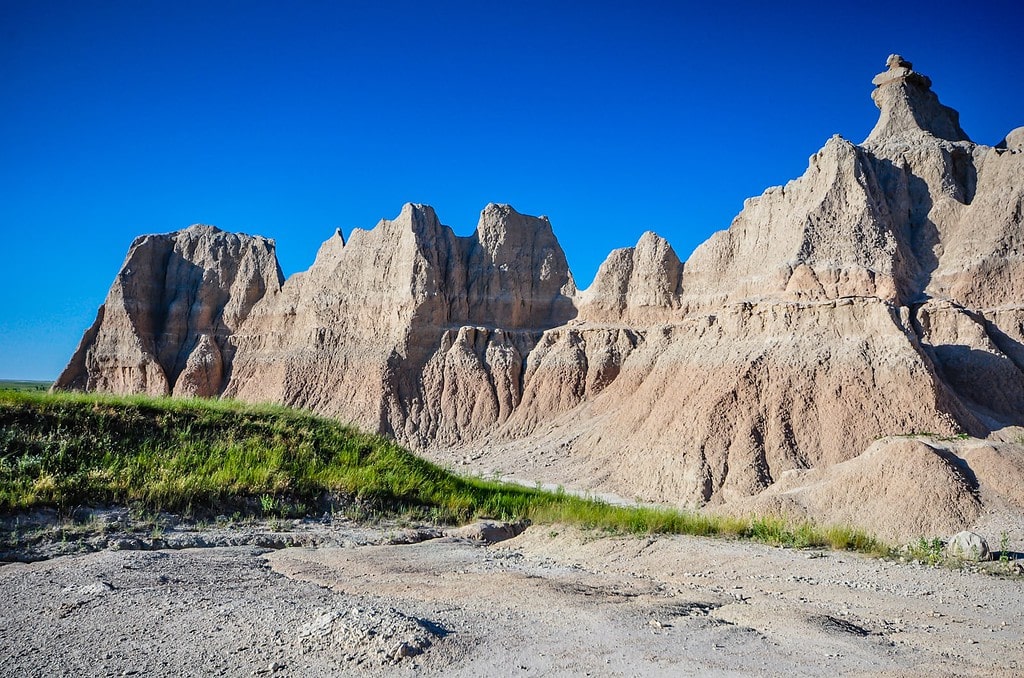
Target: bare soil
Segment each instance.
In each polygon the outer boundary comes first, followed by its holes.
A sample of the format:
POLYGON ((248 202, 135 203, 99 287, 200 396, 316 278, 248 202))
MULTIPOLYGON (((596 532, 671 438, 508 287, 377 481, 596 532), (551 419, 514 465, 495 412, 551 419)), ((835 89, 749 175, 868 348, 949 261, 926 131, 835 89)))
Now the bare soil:
POLYGON ((79 553, 0 566, 0 676, 224 675, 229 676, 517 675, 647 676, 652 675, 1019 675, 1024 672, 1024 582, 1019 578, 888 561, 853 554, 773 548, 753 543, 688 537, 622 538, 557 526, 533 526, 517 537, 494 544, 439 534, 438 530, 334 522, 240 527, 171 530, 158 540, 109 538, 101 551, 84 539, 79 553), (289 542, 312 545, 273 548, 289 542))

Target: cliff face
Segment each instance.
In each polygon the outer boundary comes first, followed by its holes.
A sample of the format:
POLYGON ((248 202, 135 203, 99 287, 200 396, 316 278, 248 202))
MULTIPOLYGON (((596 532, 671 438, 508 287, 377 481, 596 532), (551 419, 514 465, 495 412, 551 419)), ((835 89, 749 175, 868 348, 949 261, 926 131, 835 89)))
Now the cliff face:
POLYGON ((324 244, 312 268, 289 279, 280 292, 267 297, 236 337, 239 347, 227 396, 286 402, 336 416, 387 433, 418 446, 455 441, 478 434, 507 417, 521 397, 521 366, 543 329, 562 324, 577 314, 571 300, 576 291, 564 254, 546 219, 522 216, 507 206, 490 205, 483 211, 476 234, 460 239, 426 206, 406 205, 394 221, 383 221, 370 231, 355 230, 346 244, 338 234, 324 244))
MULTIPOLYGON (((105 304, 57 387, 225 396, 297 405, 373 428, 444 460, 462 458, 647 499, 743 505, 752 496, 770 497, 805 469, 860 469, 853 461, 879 437, 920 431, 1012 439, 1024 422, 1024 151, 1024 132, 1016 130, 995 148, 972 143, 960 127, 957 113, 939 102, 927 78, 896 54, 873 82, 880 120, 863 144, 833 136, 811 159, 804 176, 749 200, 727 231, 716 233, 683 264, 664 239, 646 232, 635 247, 612 251, 588 290, 578 291, 547 219, 520 215, 508 206, 488 205, 473 236, 458 237, 426 206, 406 205, 396 219, 325 241, 312 267, 281 284, 270 242, 198 227, 137 240, 105 304)), ((973 516, 978 508, 963 504, 948 515, 973 516)), ((946 492, 948 497, 976 496, 977 487, 946 492)), ((795 507, 789 490, 785 500, 762 505, 795 507)), ((874 450, 871 459, 891 459, 891 453, 874 450)), ((940 454, 928 467, 952 463, 940 454)))
POLYGON ((226 385, 235 348, 232 337, 264 294, 280 289, 283 279, 274 250, 273 240, 228 233, 211 226, 195 225, 170 235, 145 235, 134 241, 92 327, 88 330, 66 369, 55 382, 55 388, 150 394, 211 397, 220 394, 226 385))

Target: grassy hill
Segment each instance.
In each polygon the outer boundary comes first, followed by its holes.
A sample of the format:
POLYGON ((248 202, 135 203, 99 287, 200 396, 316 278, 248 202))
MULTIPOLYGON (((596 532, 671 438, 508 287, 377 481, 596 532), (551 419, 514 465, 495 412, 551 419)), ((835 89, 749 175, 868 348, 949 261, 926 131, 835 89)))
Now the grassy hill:
POLYGON ((278 515, 302 515, 323 510, 326 501, 378 514, 408 514, 437 523, 459 523, 481 516, 503 519, 527 518, 535 522, 562 522, 621 532, 725 535, 791 545, 818 545, 861 550, 877 549, 880 545, 863 533, 847 528, 818 529, 808 524, 790 526, 777 519, 737 519, 678 510, 613 506, 561 492, 549 492, 474 478, 459 477, 416 456, 391 441, 300 411, 274 406, 257 406, 228 401, 0 391, 0 514, 45 507, 65 509, 86 505, 130 504, 148 509, 203 514, 228 510, 272 511, 278 515))

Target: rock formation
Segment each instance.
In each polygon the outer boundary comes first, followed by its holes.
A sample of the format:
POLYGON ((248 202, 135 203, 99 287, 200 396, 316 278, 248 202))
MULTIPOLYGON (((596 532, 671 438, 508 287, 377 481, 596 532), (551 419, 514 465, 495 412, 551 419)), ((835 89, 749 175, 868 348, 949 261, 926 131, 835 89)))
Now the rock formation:
POLYGON ((572 302, 576 290, 564 255, 546 219, 522 216, 507 206, 489 205, 482 212, 477 232, 466 238, 457 237, 427 206, 406 205, 394 221, 383 221, 370 231, 355 230, 346 244, 338 234, 323 245, 312 268, 289 279, 278 294, 269 295, 235 338, 240 347, 226 395, 247 399, 279 401, 316 410, 387 433, 419 447, 432 443, 445 444, 476 437, 507 418, 520 401, 522 364, 545 328, 561 325, 577 314, 572 302))
POLYGON ((221 394, 226 384, 234 351, 233 336, 265 294, 279 289, 283 280, 271 239, 227 233, 208 225, 195 225, 173 234, 141 236, 134 241, 94 323, 85 334, 70 363, 55 383, 55 388, 132 393, 209 397, 221 394))
POLYGON ((666 311, 678 311, 681 305, 683 265, 667 241, 652 232, 645 232, 635 247, 614 250, 600 267, 591 286, 580 294, 579 303, 583 311, 582 316, 593 321, 624 322, 635 326, 666 319, 666 311))
POLYGON ((776 483, 760 494, 738 502, 732 509, 739 512, 780 514, 802 519, 811 518, 833 524, 870 526, 874 534, 883 539, 896 540, 913 536, 952 534, 975 521, 981 509, 977 478, 948 447, 929 441, 906 438, 888 438, 875 442, 862 454, 848 461, 829 467, 803 470, 795 469, 782 473, 776 483))
POLYGON ((838 520, 869 521, 895 504, 880 498, 912 493, 901 505, 912 518, 884 529, 890 536, 965 526, 979 515, 981 501, 996 487, 1011 488, 1009 503, 1024 511, 1017 481, 959 471, 969 458, 949 446, 875 440, 914 433, 988 438, 999 454, 974 457, 1020 474, 1018 438, 1024 425, 1024 133, 1015 129, 996 148, 973 143, 962 130, 956 111, 941 104, 928 79, 896 54, 873 82, 879 122, 861 145, 834 136, 811 158, 805 175, 749 200, 727 230, 714 234, 683 265, 666 240, 646 232, 635 247, 612 251, 588 290, 578 291, 547 219, 522 216, 508 206, 487 205, 474 235, 459 238, 426 206, 406 205, 396 219, 326 240, 311 268, 281 284, 270 242, 198 227, 136 241, 99 317, 57 385, 61 388, 225 396, 302 406, 382 432, 443 461, 469 460, 479 468, 527 469, 525 475, 655 500, 790 512, 838 520), (920 515, 935 499, 945 507, 927 519, 920 515))

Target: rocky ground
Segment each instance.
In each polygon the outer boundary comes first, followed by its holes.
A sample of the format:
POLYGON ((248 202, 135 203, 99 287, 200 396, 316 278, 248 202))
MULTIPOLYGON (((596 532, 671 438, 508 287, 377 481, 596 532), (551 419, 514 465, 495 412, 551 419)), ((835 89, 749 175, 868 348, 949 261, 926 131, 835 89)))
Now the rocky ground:
POLYGON ((780 549, 754 543, 685 537, 615 537, 558 526, 533 526, 514 538, 488 543, 518 529, 457 531, 359 524, 344 520, 209 525, 199 530, 180 524, 133 533, 116 512, 90 521, 109 525, 102 533, 43 540, 5 555, 35 561, 0 565, 0 676, 160 676, 495 675, 1020 675, 1024 670, 1024 581, 1019 577, 889 561, 845 553, 780 549))

